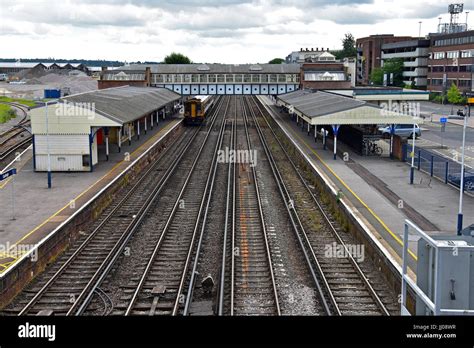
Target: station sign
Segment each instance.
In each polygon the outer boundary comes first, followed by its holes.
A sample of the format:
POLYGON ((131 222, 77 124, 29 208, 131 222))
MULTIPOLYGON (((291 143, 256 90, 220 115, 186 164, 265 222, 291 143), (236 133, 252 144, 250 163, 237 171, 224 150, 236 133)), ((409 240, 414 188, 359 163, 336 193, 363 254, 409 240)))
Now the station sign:
POLYGON ((468 104, 474 104, 474 97, 470 97, 469 99, 468 97, 468 104))
POLYGON ((5 172, 0 174, 0 182, 7 179, 8 178, 12 176, 17 174, 17 172, 16 168, 13 168, 5 172))
POLYGON ((443 123, 447 123, 447 118, 443 117, 439 119, 441 120, 438 122, 443 123))

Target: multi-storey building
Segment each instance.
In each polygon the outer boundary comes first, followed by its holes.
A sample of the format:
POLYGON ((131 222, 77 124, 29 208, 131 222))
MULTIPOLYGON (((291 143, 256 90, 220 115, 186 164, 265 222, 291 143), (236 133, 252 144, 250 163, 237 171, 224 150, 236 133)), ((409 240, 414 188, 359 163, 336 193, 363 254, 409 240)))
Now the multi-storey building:
POLYGON ((360 38, 356 40, 357 54, 357 76, 356 83, 359 85, 368 85, 370 81, 370 76, 373 70, 373 69, 381 67, 381 51, 382 45, 402 41, 410 40, 413 37, 405 36, 395 36, 392 34, 383 34, 381 35, 372 35, 368 37, 360 38))
POLYGON ((316 48, 305 49, 301 48, 300 51, 295 51, 289 54, 286 58, 286 64, 294 64, 296 63, 301 64, 307 62, 334 62, 336 59, 334 55, 329 52, 329 49, 325 50, 323 48, 320 50, 316 48))
POLYGON ((474 70, 474 30, 459 32, 435 34, 430 34, 430 56, 428 60, 428 89, 435 92, 441 92, 445 91, 454 83, 463 92, 474 90, 472 81, 474 70))
POLYGON ((383 44, 381 49, 382 53, 381 57, 382 61, 382 66, 389 59, 402 59, 404 63, 404 69, 403 73, 404 83, 407 85, 422 89, 426 89, 427 85, 428 65, 428 59, 430 52, 430 40, 426 39, 422 39, 420 40, 414 40, 402 41, 393 43, 383 44))

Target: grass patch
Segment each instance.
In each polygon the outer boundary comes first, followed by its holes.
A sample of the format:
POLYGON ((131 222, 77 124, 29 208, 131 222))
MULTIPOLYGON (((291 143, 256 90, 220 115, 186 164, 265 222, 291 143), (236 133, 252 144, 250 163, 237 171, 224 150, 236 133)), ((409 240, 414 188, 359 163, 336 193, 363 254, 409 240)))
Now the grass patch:
POLYGON ((31 100, 25 99, 13 98, 2 96, 0 96, 0 101, 5 102, 13 102, 17 103, 30 107, 32 107, 36 105, 36 102, 31 100))
POLYGON ((4 104, 0 104, 0 124, 8 121, 11 119, 16 117, 16 114, 13 109, 12 110, 10 106, 4 104))

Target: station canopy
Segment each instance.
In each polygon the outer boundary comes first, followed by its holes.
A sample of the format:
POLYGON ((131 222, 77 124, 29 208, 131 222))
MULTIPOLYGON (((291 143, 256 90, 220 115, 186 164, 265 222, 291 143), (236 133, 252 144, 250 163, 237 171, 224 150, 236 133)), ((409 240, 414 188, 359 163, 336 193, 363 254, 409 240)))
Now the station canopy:
POLYGON ((93 105, 96 113, 112 119, 122 124, 135 121, 150 113, 162 108, 172 102, 179 100, 182 97, 178 94, 165 88, 134 87, 124 86, 123 87, 111 88, 73 95, 62 98, 61 100, 68 103, 73 103, 89 105, 93 105))
POLYGON ((422 119, 408 113, 400 113, 385 109, 373 104, 347 97, 321 91, 305 90, 299 90, 294 92, 289 93, 278 96, 278 104, 291 110, 296 114, 312 125, 352 125, 395 124, 404 124, 423 123, 422 119))

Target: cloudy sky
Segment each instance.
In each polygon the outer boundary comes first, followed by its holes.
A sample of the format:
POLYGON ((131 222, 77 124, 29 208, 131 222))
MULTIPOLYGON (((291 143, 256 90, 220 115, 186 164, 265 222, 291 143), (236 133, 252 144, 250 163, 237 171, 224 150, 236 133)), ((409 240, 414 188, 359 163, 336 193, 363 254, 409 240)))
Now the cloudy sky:
MULTIPOLYGON (((372 34, 391 33, 398 35, 418 35, 419 21, 422 21, 422 34, 435 31, 440 16, 448 22, 447 7, 451 0, 241 0, 65 0, 55 1, 33 0, 0 0, 0 36, 2 44, 0 56, 4 58, 67 58, 104 59, 132 61, 160 61, 171 51, 183 52, 196 62, 248 63, 253 62, 266 62, 275 57, 285 57, 290 51, 305 47, 339 48, 344 33, 351 32, 356 38, 372 34)), ((466 10, 471 10, 469 22, 474 23, 473 0, 465 1, 466 10)), ((464 13, 460 18, 465 21, 464 13)))

